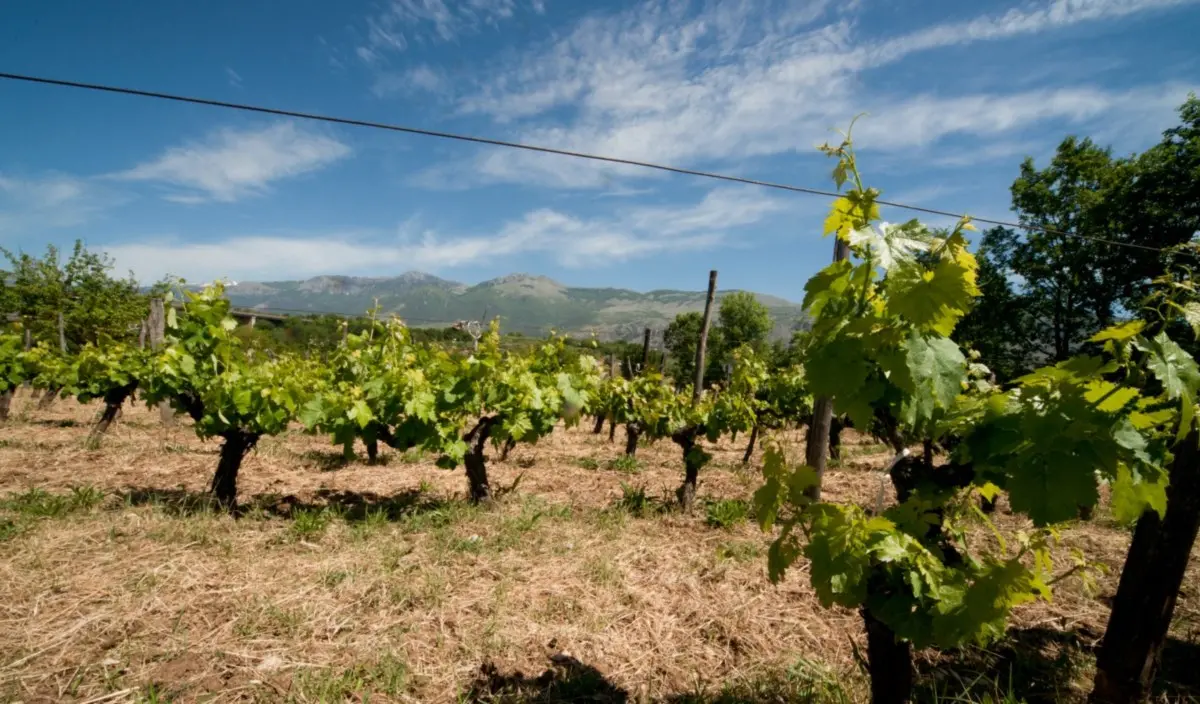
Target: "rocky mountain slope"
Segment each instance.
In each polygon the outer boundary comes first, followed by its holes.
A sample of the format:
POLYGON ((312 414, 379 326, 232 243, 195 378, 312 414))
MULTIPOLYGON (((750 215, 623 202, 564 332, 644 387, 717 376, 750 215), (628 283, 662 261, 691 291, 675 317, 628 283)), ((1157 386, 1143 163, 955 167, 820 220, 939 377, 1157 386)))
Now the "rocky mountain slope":
MULTIPOLYGON (((465 320, 501 317, 502 330, 540 335, 552 330, 581 334, 594 332, 604 339, 637 339, 646 325, 660 332, 678 313, 703 310, 704 291, 657 290, 643 293, 625 289, 570 287, 543 276, 512 274, 471 286, 415 271, 392 277, 319 276, 302 281, 240 282, 226 290, 235 306, 285 313, 319 312, 360 315, 378 302, 384 313, 394 312, 415 326, 439 325, 465 320)), ((786 339, 805 318, 798 304, 776 297, 755 294, 771 311, 776 324, 773 336, 786 339)))

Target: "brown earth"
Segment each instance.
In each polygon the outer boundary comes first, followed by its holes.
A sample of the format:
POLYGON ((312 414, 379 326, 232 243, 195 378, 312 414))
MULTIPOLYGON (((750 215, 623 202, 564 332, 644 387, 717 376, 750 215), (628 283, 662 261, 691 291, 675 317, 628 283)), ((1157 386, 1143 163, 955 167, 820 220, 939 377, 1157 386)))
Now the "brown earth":
MULTIPOLYGON (((866 689, 855 655, 863 640, 857 613, 820 607, 801 561, 778 586, 765 577, 767 537, 747 520, 728 528, 709 526, 703 508, 688 516, 669 509, 683 471, 678 449, 668 441, 640 448, 636 474, 608 466, 624 447, 583 427, 562 430, 489 466, 494 486, 516 487, 489 510, 466 505, 463 472, 437 469, 430 458, 384 452, 383 464, 343 463, 335 447, 297 431, 264 440, 243 467, 239 494, 249 511, 238 521, 204 509, 201 499, 216 462, 216 442, 200 442, 185 422, 166 429, 143 407, 128 407, 97 450, 87 449, 86 436, 96 409, 64 401, 43 412, 19 394, 10 423, 0 428, 0 701, 363 701, 659 701, 688 702, 859 701, 866 689), (620 507, 624 485, 645 489, 649 506, 643 514, 620 507), (29 490, 68 496, 56 502, 29 490)), ((960 702, 1010 690, 1030 701, 1080 700, 1090 682, 1092 655, 1130 538, 1100 510, 1095 520, 1064 528, 1055 555, 1061 573, 1072 568, 1075 550, 1110 570, 1089 580, 1074 576, 1056 585, 1054 601, 1018 608, 1010 639, 987 648, 921 656, 922 696, 960 702)), ((1195 560, 1178 607, 1162 696, 1179 700, 1200 695, 1194 663, 1200 662, 1200 560, 1195 560)), ((852 436, 844 460, 826 478, 826 498, 873 505, 888 453, 865 437, 852 436)), ((745 438, 709 445, 715 460, 702 474, 701 498, 748 500, 758 483, 754 470, 740 463, 745 438)), ((995 523, 1010 538, 1029 526, 1002 510, 995 523)), ((788 431, 784 441, 802 457, 802 433, 788 431)))

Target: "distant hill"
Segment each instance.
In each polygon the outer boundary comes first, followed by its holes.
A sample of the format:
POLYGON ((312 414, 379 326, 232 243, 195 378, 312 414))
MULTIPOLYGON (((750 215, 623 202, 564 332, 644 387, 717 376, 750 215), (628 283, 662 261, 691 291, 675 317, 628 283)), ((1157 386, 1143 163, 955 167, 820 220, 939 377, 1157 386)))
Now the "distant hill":
MULTIPOLYGON (((235 306, 285 313, 322 312, 344 314, 361 314, 375 305, 376 298, 383 312, 397 314, 414 326, 435 326, 465 320, 501 317, 501 330, 537 335, 553 330, 578 334, 595 332, 603 339, 638 339, 646 325, 661 331, 678 313, 703 310, 705 292, 658 290, 642 293, 626 289, 569 287, 544 276, 512 274, 470 286, 413 270, 396 277, 320 276, 301 281, 241 282, 226 289, 235 306)), ((772 296, 755 294, 771 311, 775 324, 774 337, 785 339, 806 320, 798 304, 772 296)), ((731 291, 718 291, 719 299, 731 291)))

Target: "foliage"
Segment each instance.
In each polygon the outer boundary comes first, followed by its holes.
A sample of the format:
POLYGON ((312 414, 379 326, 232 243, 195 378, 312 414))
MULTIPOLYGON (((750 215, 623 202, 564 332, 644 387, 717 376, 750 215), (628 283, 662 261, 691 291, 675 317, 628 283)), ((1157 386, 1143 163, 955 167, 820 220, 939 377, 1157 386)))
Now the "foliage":
POLYGON ((509 440, 532 443, 551 432, 560 419, 571 425, 576 424, 600 382, 600 365, 593 357, 568 355, 563 338, 551 338, 527 356, 501 350, 498 324, 494 322, 481 339, 478 350, 467 358, 440 357, 440 383, 435 411, 437 420, 435 440, 442 455, 440 465, 452 467, 462 462, 469 449, 463 436, 481 422, 486 422, 489 439, 497 445, 509 440))
MULTIPOLYGON (((694 380, 697 343, 702 325, 703 315, 698 312, 681 313, 669 324, 664 334, 664 343, 669 353, 671 366, 670 374, 678 384, 689 384, 694 380)), ((714 326, 710 326, 709 335, 707 344, 710 349, 719 347, 721 343, 721 332, 714 326)), ((719 378, 719 367, 710 356, 704 378, 719 378)))
POLYGON ((76 372, 74 368, 74 360, 59 353, 57 346, 52 346, 45 343, 40 343, 24 353, 23 358, 27 379, 33 388, 56 392, 60 392, 72 385, 76 378, 76 372))
POLYGON ((716 326, 719 330, 719 344, 712 346, 714 361, 723 366, 732 363, 732 352, 743 346, 748 346, 761 355, 766 350, 768 337, 773 327, 773 323, 769 309, 756 298, 754 294, 743 291, 735 291, 721 297, 716 326))
MULTIPOLYGON (((1046 535, 1039 533, 1022 540, 1018 550, 975 556, 968 552, 960 525, 975 506, 961 489, 973 483, 969 468, 932 467, 929 456, 898 464, 891 472, 900 503, 873 516, 860 507, 810 501, 809 493, 820 480, 811 468, 789 466, 778 442, 768 441, 764 462, 764 483, 754 496, 762 528, 782 527, 768 554, 769 575, 776 580, 802 554, 811 561, 811 580, 823 604, 860 607, 900 638, 919 646, 935 644, 945 647, 986 641, 1002 632, 1011 606, 1048 595, 1046 535)), ((839 188, 849 180, 851 188, 834 202, 824 230, 848 243, 852 258, 831 264, 807 282, 805 304, 813 319, 805 363, 808 390, 815 396, 832 396, 836 413, 848 415, 859 428, 877 423, 898 453, 914 441, 940 438, 967 382, 968 360, 949 336, 978 293, 975 258, 968 252, 964 232, 972 227, 966 219, 947 233, 934 233, 915 221, 898 225, 878 224, 877 191, 863 186, 849 135, 840 146, 824 148, 838 162, 833 175, 839 188)))
POLYGON ((899 454, 889 471, 899 501, 884 511, 881 498, 874 510, 809 500, 819 478, 811 468, 790 466, 777 442, 769 442, 763 466, 764 483, 754 497, 762 527, 782 527, 768 554, 769 575, 776 580, 801 554, 808 558, 812 583, 824 605, 854 607, 912 645, 948 647, 989 642, 1002 634, 1011 608, 1050 595, 1053 525, 1097 503, 1099 480, 1112 484, 1114 512, 1124 519, 1165 509, 1165 449, 1190 428, 1200 372, 1192 358, 1164 334, 1144 335, 1141 321, 1114 326, 1091 339, 1106 355, 1072 357, 1019 378, 1006 392, 989 382, 990 369, 968 359, 949 337, 978 294, 975 260, 965 248, 966 219, 948 233, 932 233, 914 221, 898 227, 874 226, 876 191, 863 188, 849 136, 841 146, 826 151, 839 159, 834 180, 854 182, 850 191, 835 202, 825 229, 848 242, 853 259, 834 263, 808 281, 805 303, 815 319, 805 366, 813 395, 827 395, 862 428, 874 420, 899 454), (1012 509, 1031 518, 1038 530, 1018 533, 1014 545, 996 535, 995 545, 973 551, 966 538, 969 521, 989 521, 975 506, 976 493, 989 498, 1007 489, 1012 509), (949 461, 935 468, 932 449, 940 441, 953 448, 949 461), (907 446, 921 440, 924 456, 907 457, 907 446))
POLYGON ((7 270, 0 270, 0 314, 17 314, 30 329, 35 340, 58 345, 58 314, 63 314, 65 340, 70 351, 87 343, 100 344, 109 339, 131 341, 136 339, 140 323, 147 314, 149 297, 163 293, 162 285, 144 293, 133 278, 118 279, 111 276, 112 262, 104 255, 88 251, 81 241, 77 241, 69 257, 63 262, 58 249, 51 245, 41 258, 26 253, 1 250, 8 263, 7 270))
POLYGON ((979 307, 967 319, 955 338, 981 351, 1004 380, 1044 363, 1062 361, 1077 353, 1090 351, 1087 338, 1113 322, 1122 311, 1137 311, 1151 290, 1149 282, 1161 275, 1170 255, 1159 252, 1191 240, 1200 227, 1200 100, 1193 95, 1179 108, 1181 123, 1165 132, 1161 141, 1142 154, 1120 159, 1088 139, 1065 138, 1048 165, 1040 169, 1027 159, 1012 187, 1013 203, 1021 224, 1055 231, 1030 230, 1022 234, 1000 227, 987 232, 979 248, 980 284, 986 293, 979 307))
POLYGON ((149 354, 137 348, 117 343, 101 346, 88 343, 72 359, 65 393, 75 396, 80 403, 87 403, 95 399, 119 405, 136 389, 148 372, 149 354))
POLYGON ((314 376, 300 360, 284 357, 252 363, 247 360, 240 341, 233 333, 237 323, 229 314, 230 303, 224 298, 222 284, 215 284, 198 293, 186 292, 181 314, 168 306, 165 345, 152 360, 145 397, 148 403, 169 402, 176 411, 188 414, 195 422, 194 428, 198 436, 205 438, 238 432, 256 435, 281 433, 296 414, 314 376))
POLYGON ((776 369, 768 374, 756 392, 758 423, 760 427, 771 428, 781 428, 787 421, 805 418, 812 413, 813 398, 809 392, 804 367, 798 364, 776 369))
POLYGON ((313 393, 299 417, 309 429, 329 434, 335 444, 342 444, 348 457, 351 453, 355 438, 361 438, 371 446, 382 441, 405 450, 425 442, 433 431, 435 423, 436 389, 427 369, 436 370, 438 365, 430 363, 431 352, 411 343, 409 330, 396 319, 381 324, 372 318, 372 326, 358 333, 348 335, 344 344, 331 356, 324 387, 313 393))
POLYGON ((21 336, 8 332, 0 333, 0 393, 6 393, 21 385, 27 378, 28 374, 25 357, 23 353, 23 340, 21 336))

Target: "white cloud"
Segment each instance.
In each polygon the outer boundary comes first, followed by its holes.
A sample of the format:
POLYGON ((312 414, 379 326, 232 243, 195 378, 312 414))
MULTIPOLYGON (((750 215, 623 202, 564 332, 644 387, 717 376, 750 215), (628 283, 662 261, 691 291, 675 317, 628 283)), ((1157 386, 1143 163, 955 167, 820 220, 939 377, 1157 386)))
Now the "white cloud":
POLYGON ((111 192, 91 180, 55 173, 31 177, 21 177, 0 173, 0 236, 25 233, 45 228, 64 228, 77 226, 89 222, 106 210, 126 202, 126 198, 120 194, 111 192))
POLYGON ((1151 122, 1156 128, 1185 98, 1192 87, 1184 84, 1166 84, 1121 91, 1112 91, 1091 87, 1036 90, 1006 95, 969 95, 945 98, 931 95, 922 95, 893 103, 880 110, 878 118, 863 120, 856 126, 855 133, 863 143, 877 149, 898 149, 924 146, 950 135, 994 136, 1010 133, 1033 124, 1055 120, 1063 120, 1077 124, 1102 118, 1105 128, 1151 122))
MULTIPOLYGON (((1139 99, 1182 101, 1185 87, 1167 86, 1113 92, 1084 86, 1001 95, 903 97, 886 93, 861 94, 861 75, 919 51, 1054 31, 1076 24, 1114 19, 1196 2, 1192 0, 1052 0, 962 22, 947 22, 887 39, 864 37, 853 21, 822 0, 777 4, 765 13, 761 2, 712 3, 693 13, 691 4, 669 0, 652 0, 619 14, 587 16, 563 37, 498 66, 476 91, 459 98, 460 113, 488 115, 500 124, 515 123, 514 139, 564 149, 684 165, 809 150, 829 137, 829 128, 866 109, 874 116, 862 124, 879 141, 867 142, 871 148, 902 149, 925 146, 951 134, 1001 136, 1053 118, 1075 122, 1097 118, 1104 109, 1119 117, 1147 114, 1139 99)), ((577 187, 604 187, 620 172, 542 155, 509 151, 483 153, 469 163, 452 165, 468 179, 577 187)))
POLYGON ((438 271, 516 255, 549 254, 568 267, 597 267, 668 251, 675 252, 714 247, 728 242, 729 235, 784 209, 786 203, 746 188, 718 188, 693 205, 630 207, 609 217, 584 217, 546 208, 537 209, 502 225, 495 234, 444 235, 409 221, 393 239, 382 238, 379 233, 361 232, 331 233, 315 236, 257 235, 231 238, 216 242, 187 242, 173 238, 104 246, 121 269, 132 269, 142 281, 153 281, 170 272, 196 282, 225 276, 238 280, 267 280, 339 273, 380 274, 410 269, 438 271))
POLYGON ((384 9, 374 16, 367 18, 366 39, 364 44, 356 48, 356 53, 366 63, 375 64, 383 60, 387 53, 403 51, 414 41, 453 41, 461 35, 479 32, 482 28, 498 26, 502 21, 511 20, 518 11, 526 7, 535 14, 545 12, 542 0, 532 0, 527 3, 516 0, 387 0, 384 9))
POLYGON ((231 86, 237 88, 242 87, 243 79, 233 68, 226 67, 225 70, 228 81, 231 86))
POLYGON ((331 136, 299 127, 293 122, 280 122, 261 129, 246 130, 222 129, 203 141, 170 148, 156 159, 115 175, 118 179, 164 183, 179 189, 165 196, 170 200, 188 203, 210 201, 231 202, 246 197, 264 193, 272 182, 316 170, 349 155, 350 147, 331 136))
POLYGON ((393 72, 381 73, 376 76, 371 89, 378 98, 396 94, 409 95, 421 92, 434 93, 441 93, 446 87, 446 79, 440 71, 426 64, 422 64, 401 72, 393 72))

